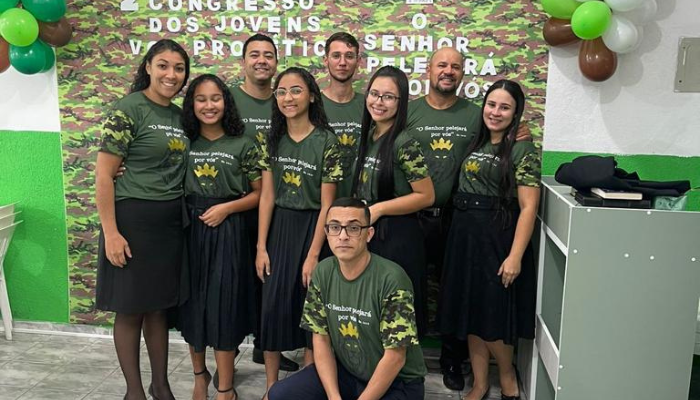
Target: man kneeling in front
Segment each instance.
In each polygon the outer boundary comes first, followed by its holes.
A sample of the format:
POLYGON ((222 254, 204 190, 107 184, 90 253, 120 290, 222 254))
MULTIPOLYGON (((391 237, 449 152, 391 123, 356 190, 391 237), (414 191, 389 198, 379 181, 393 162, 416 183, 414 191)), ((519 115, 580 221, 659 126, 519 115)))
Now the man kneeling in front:
POLYGON ((407 275, 396 263, 369 252, 367 246, 374 233, 374 228, 370 226, 370 210, 362 201, 350 198, 341 198, 333 202, 327 214, 325 229, 329 245, 334 255, 320 262, 314 271, 305 301, 301 327, 313 333, 314 363, 295 374, 276 383, 268 393, 269 400, 355 400, 424 400, 424 377, 427 372, 417 337, 412 285, 407 275))

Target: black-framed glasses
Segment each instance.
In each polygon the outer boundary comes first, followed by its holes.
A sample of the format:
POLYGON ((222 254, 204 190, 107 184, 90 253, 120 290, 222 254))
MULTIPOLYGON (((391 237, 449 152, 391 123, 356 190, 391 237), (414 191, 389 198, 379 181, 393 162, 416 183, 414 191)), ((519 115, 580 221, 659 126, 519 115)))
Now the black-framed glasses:
POLYGON ((302 92, 303 94, 304 89, 300 87, 294 86, 289 89, 281 88, 276 89, 273 93, 276 98, 284 98, 287 94, 288 92, 294 98, 298 97, 302 92))
POLYGON ((351 237, 357 237, 361 235, 362 230, 370 227, 370 225, 365 226, 357 225, 349 225, 331 224, 327 224, 323 227, 325 231, 328 236, 339 236, 344 229, 347 235, 351 237))
POLYGON ((400 97, 390 93, 380 94, 378 91, 374 90, 370 90, 367 96, 375 100, 379 100, 386 104, 392 104, 396 102, 399 98, 400 97))

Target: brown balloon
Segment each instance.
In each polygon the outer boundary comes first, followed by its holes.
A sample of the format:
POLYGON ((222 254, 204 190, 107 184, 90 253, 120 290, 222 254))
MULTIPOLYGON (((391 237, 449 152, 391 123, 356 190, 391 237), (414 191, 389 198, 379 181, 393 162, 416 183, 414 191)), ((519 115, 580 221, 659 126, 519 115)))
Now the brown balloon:
POLYGON ((571 20, 559 19, 551 17, 546 22, 543 28, 543 36, 545 41, 552 46, 556 46, 570 44, 580 40, 574 33, 571 27, 571 20))
POLYGON ((39 25, 39 38, 48 44, 57 47, 63 46, 69 43, 72 37, 73 31, 72 27, 65 17, 62 17, 58 22, 48 22, 38 21, 39 25))
POLYGON ((579 67, 583 75, 591 81, 600 82, 607 80, 615 73, 617 66, 617 57, 616 53, 607 48, 603 42, 602 38, 597 38, 593 40, 583 40, 579 52, 579 67))
POLYGON ((0 74, 8 69, 10 65, 9 56, 9 43, 0 37, 0 74))

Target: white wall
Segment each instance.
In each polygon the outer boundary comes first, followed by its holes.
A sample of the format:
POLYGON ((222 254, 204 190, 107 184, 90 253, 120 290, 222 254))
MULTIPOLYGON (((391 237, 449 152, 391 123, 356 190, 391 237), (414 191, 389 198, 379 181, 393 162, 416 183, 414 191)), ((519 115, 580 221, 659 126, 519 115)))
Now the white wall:
POLYGON ((49 71, 33 75, 23 75, 11 67, 6 71, 0 74, 0 130, 29 131, 41 131, 60 132, 60 126, 57 77, 55 67, 49 71))
POLYGON ((578 45, 551 49, 548 76, 544 138, 543 148, 550 151, 602 152, 620 154, 652 154, 686 156, 700 156, 700 93, 677 93, 673 92, 679 37, 700 37, 700 0, 657 0, 658 8, 656 19, 643 27, 643 40, 639 49, 632 53, 618 56, 618 71, 609 80, 599 83, 589 81, 581 75, 578 66, 578 45))

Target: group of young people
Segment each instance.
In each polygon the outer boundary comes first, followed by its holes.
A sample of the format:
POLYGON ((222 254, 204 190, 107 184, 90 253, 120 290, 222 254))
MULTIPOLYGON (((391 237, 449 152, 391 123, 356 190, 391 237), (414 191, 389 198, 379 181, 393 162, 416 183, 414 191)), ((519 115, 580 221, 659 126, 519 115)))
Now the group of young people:
POLYGON ((463 390, 462 362, 469 356, 475 380, 464 399, 473 400, 488 397, 488 364, 492 355, 498 364, 503 399, 518 399, 519 391, 512 360, 516 339, 534 337, 534 269, 530 243, 539 196, 540 160, 526 130, 519 127, 526 100, 519 84, 504 79, 494 83, 487 92, 481 109, 455 94, 464 74, 462 55, 452 48, 441 48, 431 55, 429 68, 430 94, 409 102, 407 75, 395 67, 384 66, 371 76, 364 94, 353 91, 353 78, 360 61, 360 47, 354 36, 340 31, 327 38, 324 60, 331 82, 322 92, 308 70, 291 66, 276 77, 278 54, 273 39, 258 33, 244 43, 242 63, 245 76, 243 85, 229 89, 216 75, 204 74, 190 81, 181 108, 171 102, 188 82, 190 63, 186 50, 170 39, 160 40, 149 49, 137 72, 129 94, 117 102, 105 117, 96 167, 96 199, 101 225, 96 308, 115 312, 114 343, 127 386, 126 399, 145 399, 139 365, 139 345, 142 332, 151 364, 150 395, 156 399, 173 399, 167 377, 168 329, 173 319, 189 346, 195 379, 193 399, 206 399, 211 377, 205 362, 206 347, 214 347, 217 369, 214 379, 218 400, 239 398, 234 387, 234 362, 238 346, 248 334, 255 334, 254 360, 266 364, 266 399, 422 399, 425 368, 418 341, 427 331, 427 264, 435 265, 441 280, 437 326, 444 339, 440 362, 446 387, 463 390), (305 347, 304 370, 277 383, 280 369, 293 370, 297 366, 280 352, 305 347))

